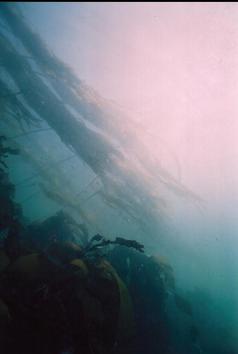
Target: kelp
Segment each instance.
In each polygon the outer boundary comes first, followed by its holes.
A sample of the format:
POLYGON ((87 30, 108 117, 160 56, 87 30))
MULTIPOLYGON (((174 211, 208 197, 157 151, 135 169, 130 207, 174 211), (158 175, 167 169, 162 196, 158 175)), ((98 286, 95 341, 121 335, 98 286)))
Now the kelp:
POLYGON ((159 269, 159 273, 160 273, 162 278, 163 278, 164 285, 167 291, 175 291, 175 279, 174 272, 172 267, 169 263, 164 257, 157 255, 156 256, 152 256, 151 259, 154 263, 158 265, 159 269))
MULTIPOLYGON (((143 126, 133 121, 120 109, 114 104, 107 100, 103 99, 91 88, 87 86, 73 74, 72 70, 68 67, 51 53, 38 35, 32 31, 26 23, 23 17, 16 11, 5 4, 2 10, 2 14, 16 37, 22 42, 25 47, 31 54, 44 73, 50 74, 49 80, 64 102, 70 105, 80 114, 82 118, 91 122, 98 128, 103 130, 109 136, 113 135, 114 139, 118 140, 124 147, 127 146, 132 150, 136 143, 142 144, 139 134, 146 132, 143 126), (123 119, 124 125, 120 124, 123 119)), ((179 184, 160 164, 159 161, 156 161, 156 166, 160 176, 164 176, 170 183, 179 184)), ((190 197, 198 197, 191 193, 190 197)), ((136 158, 141 158, 138 153, 136 158)), ((154 168, 153 163, 150 167, 154 168)), ((143 159, 142 164, 144 163, 145 159, 143 159)))
POLYGON ((54 94, 48 87, 34 72, 31 67, 3 35, 0 36, 0 44, 3 65, 14 80, 22 92, 24 92, 24 98, 31 108, 41 117, 46 120, 51 127, 55 130, 65 144, 72 147, 79 155, 92 169, 96 173, 103 174, 103 170, 110 161, 112 155, 120 153, 108 146, 102 135, 91 130, 84 124, 76 119, 65 106, 54 94))
POLYGON ((18 97, 22 95, 22 92, 18 91, 19 92, 12 92, 12 91, 0 77, 0 104, 5 107, 3 112, 10 114, 9 115, 9 116, 17 120, 21 128, 24 121, 28 126, 35 125, 39 124, 39 119, 35 116, 30 111, 21 101, 18 97))
POLYGON ((18 154, 19 152, 18 150, 10 146, 5 136, 0 136, 0 206, 1 204, 0 213, 0 230, 3 230, 9 227, 11 227, 14 222, 22 218, 22 213, 20 205, 14 201, 15 193, 15 186, 11 183, 8 172, 8 168, 6 160, 10 154, 18 154))
POLYGON ((44 149, 44 146, 38 145, 35 141, 34 148, 37 148, 38 153, 37 157, 30 148, 14 141, 13 145, 17 147, 21 157, 34 168, 37 172, 26 179, 24 179, 17 184, 18 187, 32 179, 41 179, 37 183, 39 190, 31 195, 34 196, 42 192, 43 192, 46 197, 52 200, 60 206, 73 210, 78 214, 79 218, 88 224, 92 224, 93 220, 88 215, 86 211, 82 208, 80 199, 76 198, 70 179, 67 176, 64 171, 59 165, 68 161, 72 158, 77 157, 73 155, 57 161, 47 154, 44 149), (63 184, 64 188, 61 188, 63 184))
POLYGON ((110 240, 99 234, 96 234, 95 236, 91 238, 87 245, 83 248, 83 253, 85 256, 89 254, 89 255, 93 252, 97 251, 97 250, 106 247, 104 246, 115 245, 122 246, 134 249, 142 253, 144 252, 144 245, 140 243, 135 240, 131 240, 120 237, 116 237, 115 240, 110 240))
POLYGON ((163 168, 157 159, 150 158, 146 147, 138 136, 142 133, 143 129, 130 119, 118 108, 100 97, 95 91, 88 87, 77 78, 72 71, 49 51, 39 36, 32 31, 29 27, 17 6, 4 3, 0 9, 0 14, 9 27, 13 34, 23 45, 31 57, 31 61, 17 49, 6 36, 2 33, 0 37, 1 64, 14 81, 26 103, 37 116, 46 121, 51 128, 58 134, 64 144, 71 148, 87 165, 101 181, 101 187, 99 193, 93 194, 101 196, 103 201, 127 214, 129 218, 145 233, 150 234, 150 225, 166 217, 166 202, 161 195, 160 189, 163 186, 171 190, 176 194, 198 202, 199 198, 187 189, 163 168), (36 63, 42 72, 36 72, 31 62, 36 63))
POLYGON ((6 158, 10 155, 8 154, 13 154, 15 155, 19 153, 19 150, 8 146, 3 146, 5 145, 4 142, 6 142, 7 139, 4 135, 0 136, 0 163, 3 167, 7 168, 7 166, 4 160, 6 158))
POLYGON ((193 311, 192 306, 189 300, 185 297, 181 295, 176 287, 175 277, 173 268, 168 261, 164 257, 157 255, 155 256, 150 257, 150 258, 153 263, 158 266, 158 270, 164 286, 166 293, 172 295, 175 304, 178 309, 182 312, 188 316, 192 317, 193 315, 193 311))
POLYGON ((14 34, 24 45, 42 70, 44 74, 48 75, 48 78, 51 79, 51 83, 56 91, 61 96, 65 103, 72 105, 77 110, 81 112, 82 116, 93 123, 99 128, 107 129, 109 127, 114 130, 114 134, 119 127, 118 123, 118 115, 120 118, 122 111, 116 114, 114 105, 113 107, 113 115, 109 109, 110 105, 108 101, 104 100, 91 88, 86 85, 79 79, 75 76, 72 70, 50 52, 37 33, 35 33, 31 30, 18 10, 16 11, 17 6, 12 7, 4 3, 1 9, 3 17, 10 27, 14 34), (112 119, 108 119, 109 114, 112 119))
POLYGON ((70 214, 62 210, 53 215, 49 217, 42 221, 36 221, 29 224, 23 236, 26 244, 30 244, 34 249, 43 251, 47 249, 51 244, 56 242, 64 243, 64 247, 68 253, 70 249, 74 249, 74 253, 79 245, 83 246, 87 244, 88 240, 88 236, 89 232, 86 226, 77 222, 70 214), (73 243, 75 247, 71 245, 73 243))
POLYGON ((45 184, 41 183, 40 186, 43 192, 47 197, 65 208, 75 211, 83 222, 90 226, 96 226, 96 220, 90 216, 90 214, 85 211, 82 207, 80 201, 74 201, 73 198, 72 194, 71 194, 64 190, 56 188, 55 187, 53 191, 49 186, 48 188, 45 184))
POLYGON ((176 306, 183 312, 189 316, 192 316, 193 314, 192 308, 190 302, 180 295, 176 294, 175 295, 174 297, 176 306))
POLYGON ((16 184, 17 188, 23 186, 32 179, 37 179, 35 185, 39 187, 38 191, 21 201, 23 203, 38 195, 43 192, 44 195, 49 199, 53 201, 66 210, 73 210, 81 221, 85 222, 89 226, 94 225, 94 229, 99 229, 95 219, 83 208, 81 198, 77 195, 76 195, 72 184, 65 171, 61 168, 61 164, 65 163, 73 158, 77 158, 77 155, 71 155, 63 159, 56 160, 45 151, 45 147, 35 141, 34 144, 34 149, 37 149, 37 155, 26 145, 17 143, 13 138, 12 145, 17 148, 23 160, 32 166, 36 172, 32 175, 22 180, 16 184))
MULTIPOLYGON (((123 173, 116 166, 113 162, 115 156, 121 154, 106 143, 100 134, 94 132, 78 121, 73 116, 59 101, 41 80, 35 76, 30 67, 16 51, 6 39, 2 37, 0 40, 0 48, 2 46, 2 55, 5 56, 5 64, 8 71, 14 78, 17 83, 24 91, 28 89, 25 99, 30 106, 42 117, 47 120, 48 124, 55 130, 62 139, 65 144, 73 147, 82 160, 84 160, 93 171, 100 176, 104 186, 107 186, 107 193, 110 197, 108 186, 111 185, 110 189, 122 194, 122 190, 119 190, 117 181, 111 178, 106 172, 114 166, 115 173, 121 180, 123 173), (26 76, 23 81, 22 77, 25 72, 26 76), (14 66, 8 64, 14 62, 14 66)), ((119 198, 125 202, 128 196, 125 198, 119 198)), ((132 199, 130 203, 134 204, 132 199)))
POLYGON ((113 276, 116 281, 120 297, 120 307, 118 319, 118 322, 116 326, 117 330, 117 338, 116 338, 119 343, 122 343, 134 335, 135 331, 134 315, 132 301, 128 290, 124 282, 118 274, 112 265, 106 260, 102 260, 97 267, 103 272, 108 273, 113 276))

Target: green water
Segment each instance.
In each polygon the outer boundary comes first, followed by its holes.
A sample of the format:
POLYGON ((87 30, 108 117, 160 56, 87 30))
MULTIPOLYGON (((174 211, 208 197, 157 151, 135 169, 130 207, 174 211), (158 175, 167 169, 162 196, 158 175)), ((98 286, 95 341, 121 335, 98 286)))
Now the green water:
MULTIPOLYGON (((144 2, 145 14, 138 4, 135 16, 130 6, 125 4, 118 5, 118 15, 113 26, 111 22, 117 11, 107 4, 28 3, 3 3, 0 7, 0 65, 1 134, 8 137, 10 145, 19 149, 21 154, 8 156, 7 163, 11 182, 15 185, 15 201, 21 205, 25 224, 40 222, 62 210, 87 227, 90 236, 99 233, 112 240, 119 236, 136 240, 144 244, 146 255, 163 257, 173 268, 177 292, 192 305, 192 317, 175 305, 173 292, 169 291, 163 311, 166 315, 166 326, 169 330, 171 341, 170 353, 193 354, 199 353, 214 354, 235 354, 238 350, 237 224, 236 216, 237 198, 235 162, 221 167, 217 170, 207 163, 208 159, 192 162, 188 152, 188 164, 186 164, 186 150, 171 150, 163 140, 164 135, 176 138, 176 127, 161 120, 161 129, 151 131, 148 122, 134 117, 138 115, 116 103, 118 96, 116 74, 114 81, 110 75, 110 63, 114 60, 123 67, 129 58, 119 60, 122 48, 127 48, 127 39, 120 36, 123 15, 126 11, 125 27, 129 34, 137 28, 139 40, 149 24, 142 19, 153 11, 144 2), (120 44, 124 40, 126 44, 117 46, 119 53, 110 51, 110 45, 118 35, 120 44), (104 36, 102 51, 100 47, 100 32, 104 36), (158 150, 150 142, 158 139, 158 150), (163 139, 153 138, 158 133, 163 139), (198 334, 191 332, 194 325, 198 334), (100 82, 105 79, 107 85, 100 82), (109 71, 102 67, 102 62, 109 71)), ((140 284, 141 297, 149 296, 155 309, 157 304, 153 296, 153 287, 146 289, 140 284)), ((222 156, 224 145, 216 140, 210 154, 215 150, 222 156)), ((142 319, 150 326, 146 311, 153 313, 152 308, 143 309, 142 319)), ((148 350, 142 344, 140 354, 148 350)), ((218 123, 215 119, 213 126, 215 133, 218 123)), ((184 140, 188 133, 184 124, 184 140)), ((151 342, 157 338, 151 333, 151 342)), ((210 155, 205 151, 201 155, 210 155)))

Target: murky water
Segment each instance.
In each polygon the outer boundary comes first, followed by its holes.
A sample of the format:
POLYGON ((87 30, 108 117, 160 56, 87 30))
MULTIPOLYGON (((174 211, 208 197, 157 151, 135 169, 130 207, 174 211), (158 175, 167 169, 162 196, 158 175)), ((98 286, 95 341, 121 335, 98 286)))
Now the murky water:
MULTIPOLYGON (((182 3, 23 3, 3 3, 0 7, 0 86, 1 134, 8 138, 3 143, 19 152, 3 158, 11 181, 16 190, 10 197, 22 207, 21 221, 26 228, 31 224, 41 223, 48 218, 63 210, 80 225, 82 234, 87 238, 99 233, 111 241, 118 237, 137 241, 145 246, 145 255, 112 252, 109 259, 128 288, 134 307, 138 333, 126 350, 136 353, 177 353, 234 354, 238 352, 237 222, 236 213, 238 202, 237 173, 237 63, 238 56, 237 29, 238 8, 235 3, 186 4, 182 3), (155 258, 163 271, 158 279, 151 260, 155 258)), ((10 224, 3 215, 1 223, 1 240, 5 238, 10 224)))

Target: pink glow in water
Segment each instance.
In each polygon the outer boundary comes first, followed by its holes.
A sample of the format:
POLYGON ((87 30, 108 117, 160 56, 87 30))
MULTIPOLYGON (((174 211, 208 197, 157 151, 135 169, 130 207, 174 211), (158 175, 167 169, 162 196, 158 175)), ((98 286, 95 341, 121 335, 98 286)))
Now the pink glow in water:
POLYGON ((38 19, 41 26, 43 17, 46 25, 41 30, 52 48, 60 57, 71 65, 80 77, 97 90, 106 98, 111 98, 129 111, 131 116, 147 128, 142 138, 149 146, 150 151, 163 160, 176 176, 177 168, 173 157, 175 153, 180 162, 182 178, 185 184, 209 198, 222 199, 229 197, 238 201, 237 179, 238 175, 238 141, 237 137, 238 127, 238 7, 237 3, 162 3, 106 3, 58 4, 57 9, 52 5, 38 6, 35 25, 38 19))

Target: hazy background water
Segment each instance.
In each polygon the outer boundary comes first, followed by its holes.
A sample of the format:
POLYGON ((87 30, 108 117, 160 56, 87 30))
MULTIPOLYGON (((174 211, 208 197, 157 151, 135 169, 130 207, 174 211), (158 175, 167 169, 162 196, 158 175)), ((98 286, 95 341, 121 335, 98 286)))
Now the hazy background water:
MULTIPOLYGON (((100 220, 98 228, 112 237, 120 232, 131 238, 139 238, 145 243, 148 253, 160 253, 167 257, 174 268, 177 284, 195 303, 195 315, 206 333, 215 333, 228 351, 238 347, 238 296, 237 273, 238 266, 237 247, 237 219, 238 195, 237 180, 238 168, 237 120, 238 106, 236 100, 238 92, 238 8, 236 3, 137 3, 133 4, 119 3, 40 3, 21 3, 21 7, 32 28, 39 33, 50 49, 62 60, 67 63, 82 80, 130 115, 131 119, 139 123, 143 131, 139 136, 154 156, 158 157, 164 167, 187 187, 203 199, 202 209, 183 198, 174 198, 171 192, 163 193, 170 202, 167 211, 171 218, 167 234, 162 237, 155 227, 153 238, 137 232, 137 226, 124 222, 119 211, 106 207, 102 209, 96 197, 88 202, 84 190, 93 176, 89 168, 76 157, 61 165, 76 194, 81 191, 85 207, 100 220)), ((22 202, 25 215, 32 220, 41 219, 59 210, 61 206, 47 199, 37 186, 39 180, 33 167, 14 157, 10 159, 12 180, 17 184, 17 199, 22 202)), ((47 153, 57 161, 73 154, 60 140, 52 130, 18 138, 39 158, 38 144, 45 149, 44 159, 47 153)), ((125 124, 122 118, 121 125, 125 124)))

